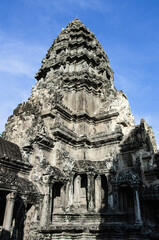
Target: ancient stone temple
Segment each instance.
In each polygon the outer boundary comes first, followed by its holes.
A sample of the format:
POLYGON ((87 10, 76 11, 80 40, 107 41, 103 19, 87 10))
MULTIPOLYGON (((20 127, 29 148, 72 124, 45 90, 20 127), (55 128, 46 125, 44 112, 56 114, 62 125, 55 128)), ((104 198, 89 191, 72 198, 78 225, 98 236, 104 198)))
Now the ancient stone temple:
POLYGON ((107 55, 93 33, 86 28, 79 19, 75 19, 58 35, 42 61, 42 65, 36 76, 37 81, 27 102, 22 103, 14 110, 13 115, 8 118, 5 131, 0 139, 0 213, 1 239, 24 240, 73 240, 140 239, 159 239, 159 157, 152 129, 142 118, 140 125, 135 125, 126 95, 121 91, 117 91, 113 84, 114 76, 107 55))

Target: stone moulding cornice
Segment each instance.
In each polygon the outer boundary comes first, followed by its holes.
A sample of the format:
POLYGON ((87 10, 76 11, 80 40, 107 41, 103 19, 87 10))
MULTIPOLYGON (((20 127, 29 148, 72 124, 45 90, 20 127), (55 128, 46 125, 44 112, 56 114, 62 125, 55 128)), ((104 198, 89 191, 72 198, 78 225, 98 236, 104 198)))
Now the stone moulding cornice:
MULTIPOLYGON (((106 70, 108 67, 108 72, 112 72, 110 69, 109 62, 105 60, 105 62, 101 62, 99 57, 97 57, 94 53, 90 53, 87 49, 81 52, 76 51, 74 52, 68 51, 67 53, 65 52, 60 55, 59 53, 57 56, 57 57, 49 59, 48 58, 46 62, 44 62, 39 71, 36 75, 36 79, 39 80, 41 75, 44 77, 50 68, 53 68, 54 70, 58 68, 62 65, 66 65, 66 63, 69 64, 75 60, 76 60, 76 65, 80 60, 84 60, 89 65, 91 62, 94 66, 99 67, 101 63, 105 65, 104 66, 103 70, 106 70)), ((99 53, 100 55, 100 52, 99 53)))
MULTIPOLYGON (((59 51, 59 49, 65 50, 66 49, 72 50, 74 47, 74 46, 78 47, 83 46, 87 49, 96 51, 97 47, 98 48, 100 47, 96 44, 92 44, 92 42, 87 41, 84 39, 73 39, 70 41, 67 39, 65 39, 65 40, 54 44, 50 49, 48 53, 48 57, 53 50, 59 51)), ((108 58, 105 53, 105 59, 108 63, 108 58)), ((104 52, 101 53, 104 55, 104 52)))
MULTIPOLYGON (((117 240, 119 235, 115 235, 118 234, 124 234, 124 235, 132 231, 134 231, 136 233, 137 230, 137 234, 140 230, 141 232, 141 225, 134 224, 132 225, 125 223, 126 224, 121 223, 123 224, 118 224, 115 226, 114 226, 115 224, 101 224, 95 225, 97 224, 92 224, 89 229, 90 229, 90 233, 99 233, 103 232, 107 233, 107 232, 111 233, 112 231, 113 235, 114 236, 118 237, 116 238, 117 240)), ((125 215, 125 222, 127 222, 126 219, 126 215, 128 214, 121 212, 123 213, 117 212, 114 213, 114 214, 116 217, 121 215, 122 218, 122 220, 125 215)), ((111 214, 113 215, 112 212, 111 214)))
POLYGON ((66 183, 68 179, 67 178, 63 172, 59 168, 51 166, 48 163, 48 167, 47 165, 45 166, 47 170, 45 173, 44 175, 43 173, 43 182, 51 184, 57 182, 66 183))
POLYGON ((88 81, 84 81, 80 82, 74 83, 73 82, 64 85, 63 88, 64 91, 71 92, 76 91, 74 92, 79 92, 83 90, 84 90, 88 93, 92 93, 97 96, 99 96, 101 93, 100 88, 98 85, 95 89, 95 84, 93 83, 90 84, 90 86, 88 86, 88 81))
POLYGON ((89 93, 93 93, 95 95, 100 95, 101 93, 101 89, 103 92, 104 85, 107 84, 111 83, 112 82, 102 75, 97 75, 99 74, 92 73, 87 70, 85 71, 82 70, 79 72, 74 71, 73 73, 66 74, 68 73, 62 72, 62 74, 60 75, 58 75, 57 79, 61 80, 63 84, 62 83, 61 89, 69 91, 76 91, 76 92, 81 90, 84 89, 89 93))
POLYGON ((77 32, 72 31, 71 30, 69 34, 72 39, 75 38, 75 39, 78 38, 83 37, 83 39, 85 39, 87 41, 93 41, 95 37, 95 35, 93 34, 90 33, 92 32, 84 32, 84 31, 79 29, 77 32))
MULTIPOLYGON (((100 61, 100 58, 98 56, 97 57, 93 51, 93 53, 86 49, 83 49, 83 51, 75 51, 77 50, 71 51, 71 48, 69 52, 69 49, 68 51, 61 54, 58 54, 58 58, 54 58, 54 62, 60 62, 69 61, 67 62, 74 60, 74 59, 78 61, 78 59, 81 59, 86 61, 87 62, 91 62, 89 61, 96 63, 94 64, 99 65, 100 61)), ((49 62, 51 60, 50 58, 49 62)))
POLYGON ((85 78, 87 79, 80 79, 76 80, 76 79, 70 81, 64 82, 63 83, 62 89, 66 91, 66 90, 70 92, 74 91, 79 92, 77 91, 85 90, 89 93, 94 93, 94 95, 100 95, 101 91, 101 86, 104 85, 100 82, 99 82, 89 79, 85 78))
POLYGON ((60 113, 61 117, 66 120, 72 122, 72 121, 76 123, 79 122, 85 121, 90 123, 94 123, 95 124, 100 123, 105 121, 109 121, 113 119, 114 118, 116 118, 119 114, 118 112, 114 112, 110 113, 106 112, 105 113, 101 113, 95 116, 90 116, 89 114, 85 113, 78 113, 76 114, 74 113, 63 105, 61 106, 60 104, 56 104, 55 108, 54 106, 54 111, 43 112, 41 116, 43 117, 41 118, 45 118, 49 117, 53 119, 56 117, 57 113, 60 113))
POLYGON ((99 147, 107 143, 121 141, 122 139, 122 134, 113 132, 112 134, 105 134, 105 133, 91 137, 90 138, 85 135, 78 137, 77 134, 76 134, 65 126, 63 126, 59 123, 56 123, 52 130, 52 133, 57 139, 67 143, 68 144, 75 146, 81 147, 85 147, 85 143, 86 144, 88 148, 95 147, 99 147))
POLYGON ((38 133, 37 134, 28 144, 23 146, 23 151, 28 153, 32 152, 33 148, 34 150, 34 145, 36 144, 42 149, 49 151, 51 151, 54 146, 54 140, 51 138, 46 135, 48 134, 44 134, 38 133))
MULTIPOLYGON (((76 52, 78 51, 72 52, 68 52, 66 57, 66 61, 71 62, 73 62, 75 60, 78 62, 81 58, 81 60, 85 60, 89 65, 90 61, 92 63, 96 66, 98 66, 100 63, 100 58, 95 56, 96 55, 92 54, 87 50, 83 51, 85 52, 76 52)), ((61 60, 60 58, 59 61, 61 60)))
MULTIPOLYGON (((68 59, 64 61, 63 57, 60 62, 60 58, 57 62, 53 59, 48 60, 46 64, 41 67, 40 72, 38 72, 39 76, 36 80, 40 80, 40 76, 45 77, 47 72, 52 68, 55 72, 57 78, 60 77, 65 80, 66 79, 70 80, 69 81, 77 79, 77 80, 82 79, 86 77, 95 80, 93 81, 97 83, 100 82, 98 81, 103 82, 107 80, 106 75, 104 77, 102 73, 93 72, 95 73, 89 71, 89 65, 87 68, 76 71, 71 72, 64 70, 66 69, 61 70, 60 67, 61 65, 65 67, 67 63, 69 65, 70 65, 68 59), (56 71, 57 69, 57 73, 56 71)), ((110 75, 110 68, 109 66, 105 66, 103 69, 103 72, 107 70, 107 71, 110 75)), ((71 59, 72 59, 70 56, 68 57, 71 59)), ((77 58, 77 60, 79 59, 81 58, 77 58)), ((78 64, 78 63, 79 62, 75 63, 78 64)), ((97 66, 98 67, 99 63, 97 66)), ((83 60, 82 58, 81 60, 83 60)))
POLYGON ((7 167, 9 166, 11 168, 16 170, 14 171, 29 173, 31 171, 32 167, 28 161, 28 163, 26 162, 22 162, 22 160, 17 161, 17 160, 15 161, 14 159, 14 161, 7 158, 0 158, 0 164, 2 164, 7 167))
POLYGON ((68 225, 53 226, 51 225, 44 228, 45 227, 40 227, 38 231, 40 233, 46 233, 44 234, 51 233, 61 233, 65 231, 67 232, 68 230, 69 234, 71 232, 77 233, 75 234, 82 233, 84 230, 84 226, 77 226, 79 225, 75 226, 70 225, 66 224, 68 225))
POLYGON ((92 44, 92 42, 87 41, 83 39, 73 39, 70 41, 67 40, 69 39, 64 39, 66 40, 57 43, 51 48, 50 49, 46 58, 48 59, 49 58, 52 51, 56 51, 56 53, 60 54, 63 50, 64 54, 71 52, 69 51, 72 50, 76 50, 78 48, 79 49, 80 47, 84 47, 83 50, 84 51, 86 52, 87 50, 90 54, 90 50, 94 50, 92 51, 98 56, 102 55, 104 59, 108 64, 109 62, 109 60, 106 54, 101 46, 100 47, 98 41, 96 44, 92 44), (75 46, 77 47, 76 49, 75 46), (67 53, 66 51, 67 48, 67 53))
POLYGON ((75 160, 73 169, 71 170, 75 173, 80 174, 86 173, 89 174, 96 176, 94 175, 99 174, 101 175, 107 173, 109 173, 109 171, 106 167, 106 160, 100 161, 93 161, 86 159, 88 160, 75 160))
POLYGON ((106 76, 105 78, 102 74, 98 74, 91 72, 89 72, 88 69, 81 69, 80 71, 66 72, 64 72, 60 73, 60 71, 57 75, 57 79, 58 77, 61 78, 62 76, 62 80, 65 82, 78 81, 80 78, 80 80, 88 78, 89 79, 91 79, 89 80, 97 83, 95 84, 100 84, 100 85, 104 82, 106 81, 106 76))
POLYGON ((42 134, 38 134, 35 138, 33 142, 38 144, 42 149, 45 149, 50 151, 54 146, 54 142, 52 138, 45 136, 47 135, 42 134))
POLYGON ((131 152, 141 149, 143 147, 144 141, 142 141, 138 143, 135 143, 134 145, 134 141, 132 141, 128 143, 123 142, 125 143, 120 146, 121 152, 124 152, 122 153, 126 152, 130 152, 131 150, 131 152))
POLYGON ((69 42, 68 47, 71 49, 77 47, 83 46, 87 49, 91 49, 90 48, 93 50, 94 48, 95 50, 97 46, 92 44, 92 42, 89 42, 83 39, 73 39, 73 40, 69 42))

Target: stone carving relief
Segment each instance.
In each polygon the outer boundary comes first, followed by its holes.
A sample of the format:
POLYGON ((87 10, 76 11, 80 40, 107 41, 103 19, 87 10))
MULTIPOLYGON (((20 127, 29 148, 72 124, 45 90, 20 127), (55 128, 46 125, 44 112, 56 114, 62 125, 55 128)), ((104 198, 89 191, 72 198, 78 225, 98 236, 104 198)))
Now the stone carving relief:
POLYGON ((124 170, 117 175, 115 179, 114 183, 118 185, 118 186, 125 183, 131 185, 139 185, 142 181, 140 176, 139 173, 138 174, 135 170, 134 172, 133 169, 127 169, 125 170, 124 170))
POLYGON ((34 185, 30 182, 24 178, 19 177, 17 173, 15 171, 11 171, 11 170, 3 166, 0 166, 0 186, 5 188, 8 187, 8 189, 12 189, 17 191, 21 193, 25 193, 23 192, 30 193, 36 193, 37 190, 36 189, 34 185))

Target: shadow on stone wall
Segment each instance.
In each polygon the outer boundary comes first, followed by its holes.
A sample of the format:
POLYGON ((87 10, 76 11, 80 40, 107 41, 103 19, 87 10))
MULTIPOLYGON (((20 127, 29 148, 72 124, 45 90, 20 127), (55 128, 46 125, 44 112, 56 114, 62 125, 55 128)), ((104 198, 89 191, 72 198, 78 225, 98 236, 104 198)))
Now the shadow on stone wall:
MULTIPOLYGON (((143 174, 145 174, 141 168, 141 163, 142 159, 136 158, 136 162, 134 163, 130 152, 138 151, 141 149, 150 154, 153 161, 147 165, 146 173, 147 177, 151 176, 151 180, 153 183, 153 177, 158 179, 159 166, 158 161, 154 162, 155 158, 153 157, 155 146, 155 142, 153 142, 153 135, 149 128, 146 124, 142 119, 140 125, 136 126, 122 143, 121 148, 121 154, 124 168, 120 170, 120 162, 118 162, 114 174, 114 178, 121 180, 122 189, 119 182, 117 183, 118 189, 118 194, 119 194, 117 199, 118 203, 118 208, 110 209, 108 208, 106 212, 105 209, 101 208, 100 211, 101 222, 98 228, 93 230, 97 240, 113 240, 117 239, 120 240, 129 239, 138 240, 142 239, 147 240, 159 239, 159 225, 156 220, 153 219, 159 211, 158 208, 158 200, 153 199, 149 200, 150 207, 146 206, 146 201, 148 205, 148 200, 145 200, 142 194, 142 191, 144 187, 144 182, 143 174), (134 182, 138 180, 140 205, 141 211, 142 223, 136 223, 134 214, 127 210, 129 209, 123 210, 120 206, 120 190, 122 191, 127 188, 131 189, 133 185, 133 176, 134 178, 134 182), (129 172, 132 172, 129 179, 129 172), (154 167, 156 162, 156 168, 154 167)), ((129 203, 133 195, 126 197, 129 203)), ((127 194, 129 193, 126 192, 122 195, 127 194)), ((151 193, 151 199, 153 194, 151 193)), ((123 200, 123 206, 125 203, 123 200)), ((135 211, 135 209, 132 210, 135 211)))
POLYGON ((1 237, 0 235, 0 240, 10 240, 10 232, 3 229, 2 228, 1 237))
POLYGON ((13 215, 12 228, 12 232, 10 240, 23 240, 24 230, 24 223, 26 215, 26 211, 24 210, 26 210, 24 202, 22 198, 18 196, 17 197, 15 203, 14 211, 13 215))
POLYGON ((13 214, 12 224, 11 227, 11 231, 7 231, 4 229, 2 229, 1 236, 0 235, 0 240, 23 240, 24 232, 24 223, 26 215, 25 206, 23 199, 21 197, 17 196, 15 202, 13 214))
POLYGON ((142 230, 141 225, 137 225, 134 223, 130 223, 128 219, 128 214, 127 214, 116 209, 108 210, 107 212, 103 212, 103 209, 101 209, 100 212, 101 222, 96 232, 96 240, 116 240, 114 239, 120 240, 124 240, 130 239, 137 240, 142 239, 147 240, 150 238, 145 238, 142 234, 142 230))

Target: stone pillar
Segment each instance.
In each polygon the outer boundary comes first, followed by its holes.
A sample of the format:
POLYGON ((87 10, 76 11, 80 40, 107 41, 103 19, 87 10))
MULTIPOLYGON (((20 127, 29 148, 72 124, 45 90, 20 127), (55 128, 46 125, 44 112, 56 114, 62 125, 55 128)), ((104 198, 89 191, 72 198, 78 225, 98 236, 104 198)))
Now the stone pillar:
POLYGON ((112 186, 111 182, 109 180, 107 181, 108 187, 108 209, 112 209, 113 207, 113 201, 114 203, 113 199, 112 186))
POLYGON ((27 195, 21 195, 21 198, 23 202, 25 210, 25 214, 26 214, 27 208, 27 195))
POLYGON ((113 188, 113 199, 114 209, 118 210, 119 208, 119 203, 118 190, 118 186, 115 185, 113 188))
MULTIPOLYGON (((51 210, 52 204, 52 184, 46 183, 45 181, 45 193, 42 203, 42 210, 41 214, 40 225, 42 227, 44 227, 49 226, 47 225, 51 223, 51 218, 52 214, 51 210)), ((45 179, 46 181, 46 177, 45 175, 45 179)), ((50 177, 48 176, 47 176, 48 178, 50 177)))
POLYGON ((14 192, 10 193, 6 196, 6 205, 4 217, 3 224, 3 230, 6 231, 10 232, 11 226, 13 215, 14 206, 16 195, 16 193, 14 192))
POLYGON ((142 224, 141 213, 140 207, 140 203, 139 196, 138 187, 133 187, 134 202, 135 217, 135 223, 138 224, 142 224))
POLYGON ((95 208, 97 212, 101 209, 101 176, 98 175, 95 179, 95 208))
POLYGON ((80 207, 81 194, 80 190, 81 192, 81 176, 79 175, 77 175, 74 180, 74 205, 78 207, 79 205, 80 207))
POLYGON ((68 184, 68 189, 67 187, 68 191, 68 205, 69 207, 73 205, 73 176, 71 176, 70 181, 68 184))
POLYGON ((65 209, 66 203, 66 186, 65 185, 61 187, 61 203, 62 207, 64 207, 65 209))
POLYGON ((113 194, 111 193, 112 194, 108 194, 108 209, 112 209, 113 207, 113 201, 114 203, 113 198, 113 194))
POLYGON ((95 188, 94 175, 90 174, 89 174, 87 176, 87 194, 88 206, 88 210, 94 210, 95 206, 94 197, 95 192, 95 188))

